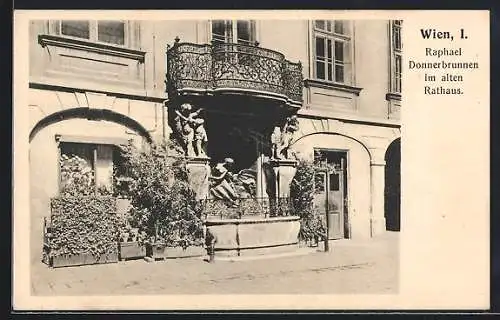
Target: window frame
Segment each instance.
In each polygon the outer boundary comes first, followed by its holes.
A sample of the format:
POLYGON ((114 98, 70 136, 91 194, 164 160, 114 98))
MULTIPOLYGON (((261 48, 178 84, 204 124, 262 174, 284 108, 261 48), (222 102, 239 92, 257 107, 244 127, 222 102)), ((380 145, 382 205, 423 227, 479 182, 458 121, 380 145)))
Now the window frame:
POLYGON ((355 84, 354 71, 354 25, 352 20, 310 20, 310 65, 310 78, 319 81, 323 81, 328 83, 346 85, 350 86, 355 84), (317 41, 318 37, 324 39, 324 48, 325 56, 322 62, 324 65, 324 78, 318 77, 318 69, 317 64, 319 60, 317 53, 317 41), (343 47, 343 60, 336 59, 335 49, 336 43, 341 43, 343 47), (336 66, 343 67, 343 81, 337 80, 336 66), (342 21, 344 32, 342 33, 335 32, 335 24, 342 21), (317 26, 318 21, 323 21, 325 27, 321 28, 317 26), (329 55, 329 48, 331 53, 331 58, 329 55), (328 44, 331 41, 330 49, 328 44), (330 24, 330 30, 327 29, 330 24))
POLYGON ((56 20, 50 21, 49 26, 49 33, 65 38, 72 39, 111 46, 122 48, 133 48, 138 47, 139 40, 138 37, 139 34, 138 29, 139 25, 134 25, 131 21, 125 20, 113 20, 109 19, 103 20, 75 20, 77 19, 69 20, 63 19, 61 20, 56 20), (101 41, 98 38, 98 28, 99 22, 105 22, 103 21, 123 22, 124 28, 123 44, 119 44, 111 42, 101 41), (67 35, 62 33, 62 25, 63 21, 85 21, 89 22, 89 38, 67 35))
POLYGON ((213 28, 213 21, 224 21, 224 43, 237 44, 241 44, 251 46, 258 46, 258 25, 256 20, 241 20, 235 19, 237 20, 225 19, 217 20, 209 20, 209 26, 208 31, 209 37, 208 37, 210 44, 215 42, 213 35, 214 35, 213 28), (239 42, 237 27, 239 21, 249 22, 249 33, 250 39, 247 44, 247 42, 239 42), (231 29, 229 33, 228 27, 229 21, 231 24, 231 29))
POLYGON ((403 20, 389 20, 389 38, 390 60, 389 67, 390 65, 389 76, 389 92, 394 94, 401 95, 402 91, 402 81, 403 51, 402 32, 402 28, 403 20), (396 43, 396 34, 399 34, 399 48, 397 48, 396 43), (397 63, 398 57, 400 62, 399 71, 398 73, 397 63))
MULTIPOLYGON (((120 159, 115 159, 115 152, 119 150, 119 144, 131 143, 131 140, 123 139, 118 139, 110 140, 98 138, 63 135, 56 134, 55 137, 57 147, 58 163, 59 163, 63 154, 62 151, 62 146, 67 143, 74 144, 80 144, 91 150, 92 154, 92 166, 94 182, 94 194, 98 194, 99 186, 97 183, 97 176, 96 165, 98 158, 97 150, 99 146, 110 146, 112 149, 112 157, 111 162, 113 169, 112 179, 111 183, 108 187, 111 192, 115 192, 115 166, 117 165, 116 161, 120 159)), ((58 193, 60 193, 62 189, 62 183, 61 166, 58 164, 58 193)))

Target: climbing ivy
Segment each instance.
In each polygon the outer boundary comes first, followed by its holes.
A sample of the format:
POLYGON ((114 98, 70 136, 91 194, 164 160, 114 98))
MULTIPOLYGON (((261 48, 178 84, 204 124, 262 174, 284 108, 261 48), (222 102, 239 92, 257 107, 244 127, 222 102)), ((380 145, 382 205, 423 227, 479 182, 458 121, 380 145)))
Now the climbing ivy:
POLYGON ((104 254, 117 254, 117 242, 119 218, 116 213, 116 202, 114 198, 109 196, 79 196, 68 195, 51 199, 51 209, 50 230, 48 235, 50 251, 49 252, 49 257, 63 256, 69 256, 90 253, 98 260, 104 254))
POLYGON ((299 160, 296 173, 292 182, 290 192, 290 196, 296 215, 300 216, 301 220, 299 236, 300 240, 307 241, 324 239, 326 236, 326 224, 324 219, 314 207, 313 202, 315 191, 315 165, 313 162, 306 160, 299 160))

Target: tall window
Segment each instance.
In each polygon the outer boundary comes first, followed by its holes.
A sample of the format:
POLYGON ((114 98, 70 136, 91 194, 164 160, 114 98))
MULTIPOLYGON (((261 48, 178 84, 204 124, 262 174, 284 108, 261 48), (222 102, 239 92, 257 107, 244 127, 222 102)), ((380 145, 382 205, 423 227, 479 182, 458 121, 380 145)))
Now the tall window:
POLYGON ((350 51, 351 42, 350 25, 348 21, 314 20, 314 78, 333 82, 344 83, 350 83, 350 51))
POLYGON ((255 21, 247 20, 212 20, 211 23, 211 31, 212 41, 216 43, 236 43, 241 44, 252 45, 256 43, 256 32, 255 21))
POLYGON ((58 27, 58 31, 62 35, 85 39, 96 42, 100 42, 118 45, 127 45, 126 40, 126 23, 123 21, 91 21, 83 20, 85 21, 71 20, 60 20, 58 27))
POLYGON ((391 91, 395 93, 401 93, 402 85, 402 38, 401 36, 402 20, 395 20, 391 22, 391 64, 392 68, 391 77, 391 91))

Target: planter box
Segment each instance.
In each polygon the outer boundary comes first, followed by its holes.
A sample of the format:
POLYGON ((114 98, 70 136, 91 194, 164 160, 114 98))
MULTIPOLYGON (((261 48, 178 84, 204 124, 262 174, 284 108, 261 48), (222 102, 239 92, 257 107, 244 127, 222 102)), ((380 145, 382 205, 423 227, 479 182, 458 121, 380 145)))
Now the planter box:
POLYGON ((162 260, 166 258, 165 252, 166 248, 166 245, 161 243, 157 243, 155 244, 146 244, 145 249, 146 247, 146 256, 149 257, 153 258, 155 260, 162 259, 162 260))
POLYGON ((183 258, 192 257, 198 257, 205 256, 207 253, 206 249, 202 246, 195 246, 191 247, 187 247, 184 251, 184 249, 180 247, 167 247, 165 250, 165 255, 167 259, 183 258))
POLYGON ((114 263, 118 262, 118 253, 109 254, 105 254, 101 255, 99 259, 96 259, 93 255, 89 253, 76 255, 68 256, 58 256, 50 258, 50 266, 54 268, 62 267, 75 266, 86 265, 99 264, 110 263, 114 263))
POLYGON ((140 246, 138 242, 120 242, 119 244, 120 260, 125 260, 139 258, 144 258, 146 255, 146 247, 142 245, 141 244, 140 246))

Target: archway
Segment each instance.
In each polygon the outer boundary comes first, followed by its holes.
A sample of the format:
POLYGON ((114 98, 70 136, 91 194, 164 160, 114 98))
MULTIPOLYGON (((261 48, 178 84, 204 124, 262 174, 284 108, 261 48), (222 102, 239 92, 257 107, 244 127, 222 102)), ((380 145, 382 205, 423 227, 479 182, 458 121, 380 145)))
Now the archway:
POLYGON ((100 120, 104 120, 124 125, 126 127, 138 133, 150 143, 152 142, 152 138, 148 131, 139 123, 135 120, 122 114, 105 109, 95 109, 83 108, 72 108, 53 113, 40 120, 32 129, 29 136, 29 141, 32 141, 37 133, 47 126, 60 122, 64 120, 75 119, 100 120))
POLYGON ((399 138, 390 143, 385 155, 386 166, 385 169, 385 195, 384 199, 385 203, 385 208, 386 230, 391 231, 400 231, 400 187, 400 174, 401 152, 401 139, 399 138))
POLYGON ((357 139, 342 134, 327 132, 320 132, 302 136, 295 141, 292 148, 299 158, 310 161, 314 160, 315 151, 326 151, 326 157, 330 156, 334 163, 345 163, 345 171, 343 174, 346 178, 343 184, 343 196, 345 200, 343 208, 344 212, 343 223, 344 221, 344 238, 361 239, 370 237, 370 196, 370 174, 370 165, 371 155, 366 146, 357 139))
POLYGON ((152 141, 151 135, 141 124, 127 116, 112 111, 83 108, 74 108, 51 114, 38 121, 31 131, 29 140, 30 210, 31 219, 30 228, 31 263, 37 263, 41 260, 43 239, 43 219, 50 216, 50 200, 60 192, 60 158, 65 149, 75 151, 77 155, 85 154, 88 161, 95 170, 99 170, 99 182, 108 183, 107 179, 112 177, 115 160, 114 145, 133 141, 138 146, 146 145, 152 141), (78 151, 74 148, 78 144, 78 151))

